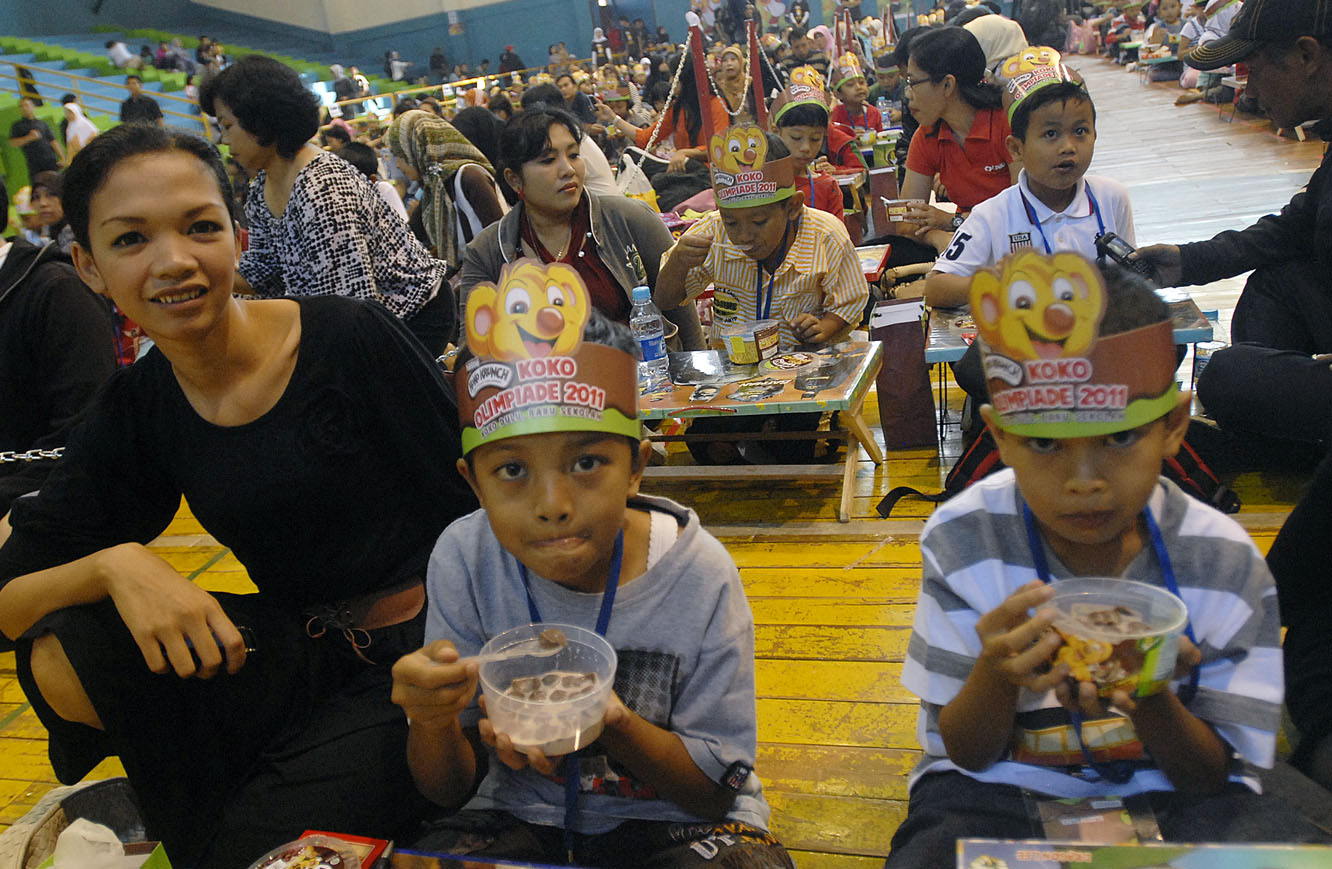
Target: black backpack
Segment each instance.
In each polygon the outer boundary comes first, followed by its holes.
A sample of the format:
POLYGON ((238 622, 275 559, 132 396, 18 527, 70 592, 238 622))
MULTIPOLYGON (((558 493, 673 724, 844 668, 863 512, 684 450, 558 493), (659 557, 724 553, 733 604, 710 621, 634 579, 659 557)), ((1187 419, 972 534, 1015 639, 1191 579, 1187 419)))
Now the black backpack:
MULTIPOLYGON (((926 493, 911 487, 900 486, 889 491, 876 507, 881 518, 888 518, 893 508, 901 498, 910 496, 934 503, 946 501, 972 484, 1005 467, 990 430, 987 425, 947 474, 942 492, 926 493)), ((1227 514, 1239 512, 1242 503, 1237 494, 1223 483, 1189 443, 1186 435, 1178 453, 1163 462, 1162 475, 1174 482, 1185 493, 1227 514)))

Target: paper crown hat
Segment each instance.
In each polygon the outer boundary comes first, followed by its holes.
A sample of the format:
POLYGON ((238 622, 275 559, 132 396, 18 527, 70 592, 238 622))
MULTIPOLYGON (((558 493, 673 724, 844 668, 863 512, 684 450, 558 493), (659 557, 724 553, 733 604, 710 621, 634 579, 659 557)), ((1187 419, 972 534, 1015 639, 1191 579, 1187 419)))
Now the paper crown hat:
POLYGON ((805 66, 793 71, 792 80, 774 99, 769 109, 772 124, 775 127, 784 115, 793 108, 800 105, 815 105, 831 112, 832 99, 823 88, 822 76, 811 67, 805 66), (796 72, 809 71, 800 77, 801 81, 796 81, 796 72))
POLYGON ((858 77, 864 78, 864 73, 859 59, 855 54, 847 52, 835 60, 832 66, 831 78, 833 91, 835 92, 848 81, 858 77))
POLYGON ((531 259, 520 259, 503 266, 498 284, 478 283, 468 296, 465 315, 467 346, 472 354, 455 377, 464 455, 480 445, 522 435, 567 431, 598 431, 639 439, 641 431, 637 418, 637 359, 620 349, 583 341, 583 332, 591 314, 591 301, 582 279, 572 267, 561 263, 543 264, 531 259))
POLYGON ((1121 333, 1097 337, 1107 303, 1106 283, 1095 264, 1074 253, 1042 254, 1026 250, 1004 258, 996 268, 979 271, 971 282, 970 296, 991 404, 1003 430, 1027 437, 1050 438, 1098 436, 1135 428, 1162 417, 1176 405, 1178 386, 1174 378, 1176 359, 1171 322, 1166 320, 1121 333))
POLYGON ((752 124, 735 125, 713 136, 709 148, 714 193, 718 207, 752 207, 784 201, 795 193, 794 165, 790 156, 769 160, 767 135, 759 126, 752 124))
POLYGON ((1043 46, 1032 46, 1010 57, 1001 64, 999 74, 1003 84, 1002 97, 1005 110, 1010 121, 1018 107, 1035 92, 1045 87, 1066 82, 1076 84, 1086 91, 1084 81, 1080 74, 1062 63, 1059 52, 1052 48, 1043 46))

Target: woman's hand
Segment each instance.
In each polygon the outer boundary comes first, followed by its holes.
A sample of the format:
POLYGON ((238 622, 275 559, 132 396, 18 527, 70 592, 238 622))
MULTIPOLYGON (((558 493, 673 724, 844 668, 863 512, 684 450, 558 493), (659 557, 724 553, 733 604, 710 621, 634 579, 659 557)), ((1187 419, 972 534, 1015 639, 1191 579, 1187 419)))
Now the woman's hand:
POLYGON ((677 150, 671 154, 668 166, 668 171, 673 172, 681 172, 685 171, 691 152, 687 150, 677 150))
POLYGON ((239 631, 213 596, 182 576, 164 560, 138 544, 122 544, 103 551, 101 569, 106 579, 106 591, 139 647, 149 670, 160 675, 172 670, 181 678, 195 677, 206 679, 215 675, 225 659, 227 673, 234 674, 240 670, 246 659, 245 643, 239 631))
POLYGON ((392 667, 393 683, 391 700, 402 708, 412 724, 433 728, 446 727, 458 718, 477 691, 478 668, 475 662, 462 662, 454 645, 446 640, 436 640, 421 649, 400 658, 392 667))
POLYGON ((594 107, 598 120, 607 125, 614 125, 618 116, 615 113, 609 106, 600 100, 598 100, 594 107))

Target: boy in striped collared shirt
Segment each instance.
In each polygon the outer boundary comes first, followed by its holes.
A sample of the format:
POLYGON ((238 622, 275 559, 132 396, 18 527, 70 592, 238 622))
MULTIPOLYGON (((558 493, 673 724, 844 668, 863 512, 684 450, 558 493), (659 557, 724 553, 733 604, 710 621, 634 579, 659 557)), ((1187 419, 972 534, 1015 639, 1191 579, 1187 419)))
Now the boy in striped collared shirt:
POLYGON ((804 194, 796 189, 791 154, 781 139, 749 124, 714 136, 711 145, 713 180, 719 211, 708 215, 688 230, 664 256, 654 295, 665 308, 680 304, 714 285, 714 322, 721 326, 774 318, 781 323, 780 346, 788 350, 799 344, 823 344, 845 339, 862 318, 868 298, 868 286, 845 226, 831 215, 806 207, 804 194))

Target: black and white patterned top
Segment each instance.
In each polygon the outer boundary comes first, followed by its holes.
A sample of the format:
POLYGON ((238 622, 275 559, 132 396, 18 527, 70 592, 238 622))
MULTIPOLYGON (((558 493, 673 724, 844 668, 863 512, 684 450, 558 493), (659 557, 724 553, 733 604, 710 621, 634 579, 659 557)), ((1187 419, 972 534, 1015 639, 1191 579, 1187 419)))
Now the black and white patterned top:
POLYGON ((359 171, 334 155, 322 152, 298 173, 286 209, 280 218, 271 214, 263 195, 266 173, 261 170, 251 182, 245 209, 249 224, 249 246, 239 262, 239 272, 259 296, 306 295, 342 295, 379 301, 400 319, 409 319, 430 299, 446 273, 446 263, 433 258, 359 171))

